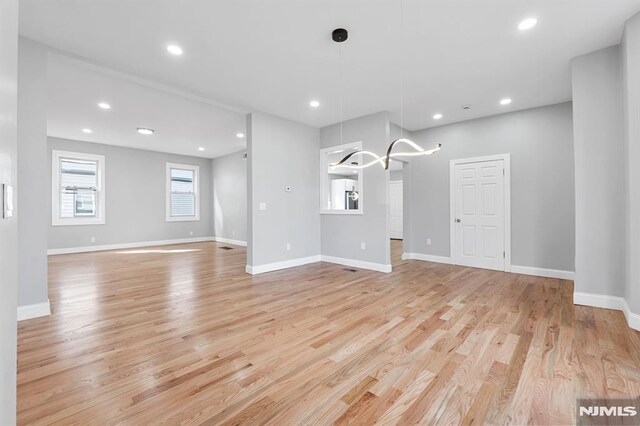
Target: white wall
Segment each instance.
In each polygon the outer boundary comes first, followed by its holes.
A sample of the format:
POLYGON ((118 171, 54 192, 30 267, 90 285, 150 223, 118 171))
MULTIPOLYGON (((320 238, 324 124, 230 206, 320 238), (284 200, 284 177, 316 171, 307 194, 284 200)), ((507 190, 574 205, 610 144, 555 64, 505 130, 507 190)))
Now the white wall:
POLYGON ((623 296, 625 276, 624 248, 625 242, 625 179, 623 166, 625 162, 624 145, 621 59, 619 46, 613 46, 576 58, 572 62, 572 81, 574 134, 576 225, 576 263, 575 292, 606 295, 623 296))
POLYGON ((19 285, 18 302, 20 306, 44 303, 48 303, 47 266, 47 236, 49 219, 46 182, 50 180, 47 164, 47 49, 43 45, 20 37, 19 44, 18 115, 18 153, 19 159, 18 176, 21 188, 18 201, 20 217, 18 232, 19 285))
MULTIPOLYGON (((322 255, 373 263, 385 267, 390 267, 390 254, 388 225, 389 173, 378 166, 363 169, 362 199, 363 215, 321 215, 322 255), (361 250, 361 242, 365 243, 366 250, 361 250)), ((388 112, 382 112, 346 121, 343 125, 343 140, 345 144, 361 141, 364 149, 380 153, 386 151, 390 141, 390 121, 388 112)), ((340 127, 337 123, 320 129, 320 143, 322 149, 340 144, 340 127)), ((319 161, 316 154, 316 164, 319 161)))
POLYGON ((450 257, 450 207, 449 160, 505 153, 511 154, 511 252, 512 265, 567 271, 574 271, 574 166, 571 103, 555 105, 520 111, 413 132, 412 137, 415 142, 426 148, 442 142, 443 148, 431 157, 414 157, 405 168, 405 199, 409 199, 410 223, 405 232, 404 250, 413 253, 450 257), (431 246, 427 245, 428 237, 433 241, 431 246))
MULTIPOLYGON (((623 93, 626 166, 627 197, 626 214, 627 240, 626 247, 627 275, 625 285, 625 298, 633 313, 640 314, 640 173, 640 12, 627 21, 622 45, 623 65, 623 93)), ((640 318, 638 318, 638 327, 640 327, 640 318)))
POLYGON ((319 182, 319 132, 316 128, 258 112, 247 115, 248 185, 248 238, 247 265, 252 268, 275 263, 307 258, 320 255, 319 182), (266 203, 266 210, 259 210, 260 203, 266 203), (292 186, 292 192, 285 192, 286 186, 292 186), (291 243, 291 250, 286 250, 287 242, 291 243))
MULTIPOLYGON (((3 220, 0 214, 0 365, 0 425, 13 425, 16 421, 16 375, 17 319, 18 245, 17 241, 18 227, 18 216, 3 220)), ((0 5, 0 109, 2 116, 0 120, 0 184, 4 183, 13 185, 15 191, 19 191, 17 183, 17 94, 18 44, 18 0, 1 0, 0 5)))
POLYGON ((87 247, 94 245, 104 245, 208 237, 212 237, 213 227, 211 217, 212 195, 211 161, 206 159, 85 142, 53 138, 48 139, 47 189, 47 211, 51 212, 51 150, 60 150, 105 155, 105 161, 106 223, 102 225, 52 226, 50 215, 48 223, 48 248, 53 249, 87 247), (195 165, 200 166, 200 221, 166 222, 166 162, 195 165), (96 238, 95 243, 91 243, 91 236, 96 238))
POLYGON ((247 159, 241 158, 245 150, 212 159, 213 199, 213 228, 214 236, 218 237, 246 242, 247 234, 247 159))

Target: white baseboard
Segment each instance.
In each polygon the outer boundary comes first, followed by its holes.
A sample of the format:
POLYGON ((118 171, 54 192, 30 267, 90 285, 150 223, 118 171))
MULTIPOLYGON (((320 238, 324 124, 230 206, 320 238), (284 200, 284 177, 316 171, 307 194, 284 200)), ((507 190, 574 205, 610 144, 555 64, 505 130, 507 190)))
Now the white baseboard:
POLYGON ((232 239, 221 237, 213 237, 213 241, 219 242, 222 243, 235 245, 247 247, 247 242, 245 241, 232 239))
POLYGON ((67 254, 99 251, 112 250, 116 250, 134 248, 166 245, 179 244, 199 242, 214 241, 214 237, 198 237, 194 238, 190 238, 167 240, 139 242, 91 246, 68 248, 48 249, 46 254, 51 255, 67 254))
POLYGON ((402 253, 402 260, 419 260, 433 262, 437 263, 450 264, 452 263, 450 257, 442 256, 430 255, 418 253, 402 253))
POLYGON ((246 265, 246 272, 253 275, 274 271, 289 268, 305 265, 311 263, 320 262, 320 256, 316 255, 302 258, 292 259, 284 261, 254 266, 250 265, 246 265))
POLYGON ((574 292, 574 304, 601 308, 618 310, 623 312, 630 328, 640 331, 640 315, 632 312, 626 300, 622 297, 580 292, 574 292))
POLYGON ((331 263, 343 265, 348 266, 355 268, 365 269, 372 270, 385 273, 390 273, 392 270, 392 266, 389 264, 382 264, 358 260, 322 255, 321 257, 321 261, 331 263))
POLYGON ((560 270, 540 268, 535 267, 523 266, 511 265, 508 272, 527 275, 537 276, 550 278, 554 278, 568 280, 574 280, 575 276, 575 272, 571 271, 560 270))
POLYGON ((47 301, 42 303, 18 306, 17 311, 17 317, 18 321, 26 320, 39 317, 47 316, 51 314, 50 307, 50 303, 48 299, 47 301))
MULTIPOLYGON (((558 270, 525 266, 511 265, 505 272, 536 276, 569 280, 574 280, 575 273, 571 271, 558 270)), ((402 260, 419 260, 447 264, 452 264, 451 257, 430 255, 418 253, 402 253, 402 260)))

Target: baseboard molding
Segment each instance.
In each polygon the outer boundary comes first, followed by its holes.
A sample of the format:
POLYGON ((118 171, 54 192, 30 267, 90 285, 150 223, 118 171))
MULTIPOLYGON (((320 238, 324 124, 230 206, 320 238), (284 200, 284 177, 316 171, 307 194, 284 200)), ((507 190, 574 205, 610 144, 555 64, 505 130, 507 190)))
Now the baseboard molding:
POLYGON ((17 311, 17 320, 19 321, 26 320, 39 317, 48 316, 51 314, 50 305, 49 299, 46 302, 34 304, 18 306, 17 311))
POLYGON ((302 258, 292 259, 284 261, 254 266, 250 265, 246 265, 246 272, 252 275, 255 275, 268 272, 284 269, 300 266, 321 261, 320 260, 320 256, 316 255, 302 258))
POLYGON ((574 304, 594 307, 608 309, 612 309, 622 311, 630 328, 640 331, 640 315, 632 312, 626 300, 622 297, 580 292, 574 292, 574 304))
POLYGON ((219 242, 220 243, 236 245, 245 247, 247 246, 247 242, 245 241, 232 239, 221 237, 213 237, 213 241, 219 242))
POLYGON ((214 241, 214 237, 198 237, 192 238, 166 240, 113 244, 69 248, 47 249, 47 255, 54 255, 78 253, 101 251, 112 250, 116 250, 134 248, 154 246, 168 245, 201 242, 214 241))
POLYGON ((371 270, 386 273, 390 273, 392 270, 392 266, 389 264, 382 264, 364 261, 353 259, 342 258, 330 256, 322 255, 321 257, 321 261, 331 263, 343 265, 355 268, 371 270))
POLYGON ((571 271, 560 270, 540 268, 535 267, 523 266, 511 265, 508 272, 527 275, 537 276, 550 278, 554 278, 566 280, 574 280, 575 276, 575 272, 571 271))
MULTIPOLYGON (((574 280, 575 273, 571 271, 558 270, 525 266, 511 265, 505 272, 536 276, 569 280, 574 280)), ((418 253, 402 253, 402 260, 419 260, 447 264, 452 264, 452 260, 451 257, 430 255, 418 253)))
POLYGON ((442 256, 430 255, 418 253, 402 253, 402 260, 419 260, 447 264, 451 264, 452 262, 450 257, 442 256))

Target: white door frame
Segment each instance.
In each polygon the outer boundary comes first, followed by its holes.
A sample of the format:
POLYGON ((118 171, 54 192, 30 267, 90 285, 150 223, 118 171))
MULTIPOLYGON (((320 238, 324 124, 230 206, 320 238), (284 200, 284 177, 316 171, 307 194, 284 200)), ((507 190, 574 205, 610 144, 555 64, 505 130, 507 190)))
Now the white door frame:
POLYGON ((510 186, 510 154, 500 154, 498 155, 493 155, 469 158, 450 160, 450 220, 449 224, 450 228, 450 255, 451 263, 455 265, 455 244, 456 240, 455 235, 455 166, 464 164, 499 160, 503 160, 504 168, 504 216, 505 220, 504 225, 504 242, 505 260, 504 267, 505 272, 511 272, 511 217, 510 186))

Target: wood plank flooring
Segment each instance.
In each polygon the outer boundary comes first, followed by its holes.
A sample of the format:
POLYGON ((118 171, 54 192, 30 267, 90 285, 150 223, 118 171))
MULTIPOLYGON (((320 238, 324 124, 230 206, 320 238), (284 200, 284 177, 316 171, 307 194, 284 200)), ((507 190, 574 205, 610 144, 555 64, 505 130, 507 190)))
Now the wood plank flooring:
POLYGON ((640 334, 628 328, 621 312, 572 305, 572 282, 416 261, 399 260, 399 242, 393 242, 394 273, 388 274, 359 270, 353 273, 338 265, 321 263, 252 277, 244 273, 245 249, 224 250, 221 244, 213 242, 105 252, 54 256, 49 258, 52 316, 19 323, 18 424, 271 424, 276 425, 347 424, 575 424, 575 399, 583 397, 626 397, 640 395, 640 334))

